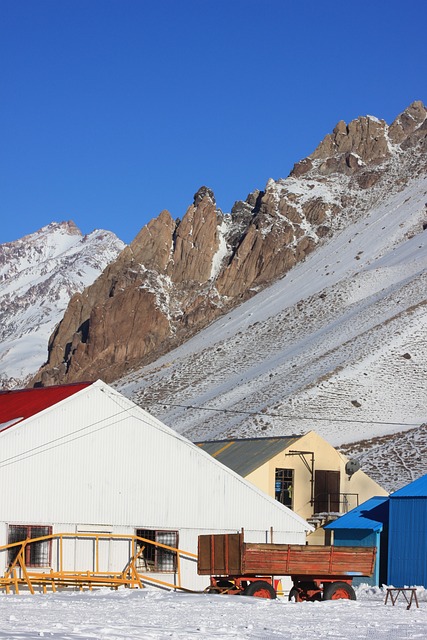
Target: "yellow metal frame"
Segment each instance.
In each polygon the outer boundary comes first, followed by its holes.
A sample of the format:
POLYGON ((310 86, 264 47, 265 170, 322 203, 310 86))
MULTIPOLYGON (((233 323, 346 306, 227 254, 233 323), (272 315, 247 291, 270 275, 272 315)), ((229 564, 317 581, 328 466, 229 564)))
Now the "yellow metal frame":
POLYGON ((34 587, 38 585, 45 594, 49 589, 54 592, 60 589, 69 586, 83 590, 86 586, 90 591, 95 586, 103 586, 116 589, 120 586, 131 588, 144 588, 144 583, 152 584, 167 588, 188 591, 181 585, 181 559, 185 558, 193 561, 197 559, 197 555, 160 543, 134 535, 111 534, 86 532, 88 533, 57 533, 0 546, 0 554, 13 548, 20 547, 16 557, 0 579, 0 589, 4 589, 8 595, 12 588, 16 594, 20 594, 20 586, 26 586, 31 593, 35 593, 34 587), (138 572, 137 561, 142 554, 147 544, 166 549, 176 553, 177 566, 175 571, 176 583, 172 583, 138 572), (80 572, 64 569, 63 546, 64 539, 80 539, 78 538, 95 541, 94 571, 86 571, 80 572), (99 572, 99 540, 120 540, 129 542, 135 551, 126 564, 123 570, 116 572, 99 572), (32 571, 25 563, 26 549, 30 544, 58 540, 58 555, 57 559, 58 571, 49 566, 39 571, 32 571), (141 543, 138 550, 136 542, 141 543))

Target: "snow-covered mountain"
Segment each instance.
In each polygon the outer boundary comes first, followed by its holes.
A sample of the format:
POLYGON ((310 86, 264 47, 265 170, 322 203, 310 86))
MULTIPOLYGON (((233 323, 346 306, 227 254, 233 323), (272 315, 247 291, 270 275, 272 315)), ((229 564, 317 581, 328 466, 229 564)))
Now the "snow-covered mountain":
POLYGON ((59 322, 70 299, 76 292, 81 291, 95 280, 110 262, 114 260, 125 245, 112 232, 97 230, 84 237, 72 221, 50 224, 32 234, 15 241, 0 245, 0 387, 5 389, 23 385, 38 369, 46 359, 48 340, 55 326, 59 322))
POLYGON ((426 218, 427 180, 427 176, 414 180, 400 192, 385 199, 367 215, 330 239, 278 281, 212 324, 180 347, 116 382, 119 389, 191 439, 299 433, 314 428, 335 445, 401 430, 424 422, 427 417, 426 378, 427 372, 427 314, 426 295, 427 273, 427 232, 422 229, 426 218), (177 406, 203 407, 201 411, 177 406))
MULTIPOLYGON (((427 175, 427 110, 421 102, 414 102, 390 125, 371 116, 360 117, 347 125, 341 121, 309 157, 296 164, 289 178, 268 181, 264 191, 255 190, 243 201, 237 201, 228 215, 217 208, 213 192, 205 186, 200 189, 182 219, 174 220, 166 210, 143 228, 134 240, 86 291, 72 299, 50 345, 48 362, 36 379, 46 385, 98 377, 110 382, 166 353, 276 280, 297 267, 348 228, 368 224, 369 216, 385 198, 396 196, 413 181, 427 175)), ((416 222, 411 218, 402 222, 403 227, 380 230, 386 247, 403 237, 416 222)))
MULTIPOLYGON (((346 444, 351 455, 363 454, 364 469, 391 491, 427 470, 427 440, 422 437, 412 456, 419 426, 427 421, 427 190, 426 119, 422 141, 418 149, 418 163, 404 162, 405 149, 386 140, 390 154, 382 181, 362 192, 356 192, 347 174, 324 171, 325 180, 312 185, 315 190, 325 189, 325 197, 332 204, 347 198, 349 205, 334 222, 334 232, 278 281, 211 324, 183 345, 115 382, 118 389, 191 440, 257 436, 288 435, 314 429, 336 446, 346 444), (381 458, 375 444, 383 437, 387 453, 381 458), (402 450, 386 437, 398 433, 402 450), (413 457, 413 467, 402 459, 413 457), (352 444, 364 439, 363 447, 352 444)), ((302 184, 292 175, 287 180, 270 181, 265 192, 280 203, 283 190, 303 200, 311 186, 310 179, 302 184)), ((316 160, 312 155, 310 171, 319 170, 324 160, 316 160)), ((377 163, 376 172, 384 171, 385 163, 377 163)), ((334 155, 335 166, 343 160, 334 155)))

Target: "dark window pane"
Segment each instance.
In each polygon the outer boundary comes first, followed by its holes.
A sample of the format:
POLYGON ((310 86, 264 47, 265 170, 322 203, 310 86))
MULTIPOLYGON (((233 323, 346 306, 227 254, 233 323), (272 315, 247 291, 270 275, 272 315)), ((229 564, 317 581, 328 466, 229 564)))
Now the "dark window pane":
MULTIPOLYGON (((50 563, 51 539, 43 542, 28 544, 25 549, 25 562, 27 566, 48 566, 50 563)), ((29 538, 36 538, 51 535, 52 531, 52 527, 46 526, 16 525, 10 525, 9 530, 8 543, 23 541, 29 538)), ((20 545, 9 550, 8 561, 10 565, 15 559, 21 548, 20 545)))
MULTIPOLYGON (((158 571, 171 572, 176 571, 176 553, 167 549, 157 547, 157 563, 158 571)), ((176 548, 177 542, 177 536, 176 532, 157 532, 156 537, 157 542, 176 548)))
MULTIPOLYGON (((9 526, 8 545, 15 542, 19 542, 27 539, 28 535, 28 527, 24 526, 13 526, 9 526)), ((10 549, 8 553, 8 564, 10 565, 13 563, 22 547, 17 546, 10 549)))
MULTIPOLYGON (((50 539, 45 541, 36 543, 29 544, 29 556, 27 563, 31 566, 45 566, 49 565, 50 553, 50 539)), ((31 527, 31 538, 39 538, 50 534, 50 527, 31 527)))
MULTIPOLYGON (((147 542, 139 542, 140 546, 146 546, 142 555, 142 568, 146 570, 160 572, 172 572, 176 571, 176 552, 171 551, 147 542)), ((173 547, 177 548, 178 535, 176 531, 165 531, 147 530, 137 529, 136 535, 142 538, 173 547)))
MULTIPOLYGON (((142 557, 147 568, 145 569, 155 571, 155 545, 151 544, 148 542, 140 542, 139 545, 145 547, 143 553, 142 557)), ((145 539, 155 541, 155 530, 137 530, 136 533, 137 536, 145 539)))
POLYGON ((286 506, 292 509, 293 487, 293 469, 282 469, 276 468, 275 479, 275 498, 280 502, 286 506))

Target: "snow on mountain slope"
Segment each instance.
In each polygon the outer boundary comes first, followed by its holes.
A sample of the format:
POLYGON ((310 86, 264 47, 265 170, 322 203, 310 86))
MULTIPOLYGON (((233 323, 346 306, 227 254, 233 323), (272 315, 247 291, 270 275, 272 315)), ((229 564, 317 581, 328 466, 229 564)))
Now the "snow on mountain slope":
POLYGON ((291 270, 286 276, 208 327, 183 345, 151 364, 128 375, 116 384, 119 390, 181 433, 194 440, 261 435, 285 435, 314 429, 335 445, 409 429, 426 421, 427 306, 425 293, 427 282, 427 232, 422 229, 427 217, 427 177, 420 177, 394 195, 384 195, 367 215, 347 226, 291 270))
POLYGON ((49 224, 36 232, 17 241, 0 245, 0 385, 5 389, 24 384, 27 378, 36 372, 46 358, 48 340, 55 326, 59 321, 72 295, 92 283, 109 263, 115 258, 125 245, 111 232, 97 230, 86 236, 71 222, 49 224))
POLYGON ((392 492, 406 485, 427 473, 427 424, 396 434, 390 434, 340 446, 340 451, 349 458, 356 458, 366 473, 388 491, 392 492))

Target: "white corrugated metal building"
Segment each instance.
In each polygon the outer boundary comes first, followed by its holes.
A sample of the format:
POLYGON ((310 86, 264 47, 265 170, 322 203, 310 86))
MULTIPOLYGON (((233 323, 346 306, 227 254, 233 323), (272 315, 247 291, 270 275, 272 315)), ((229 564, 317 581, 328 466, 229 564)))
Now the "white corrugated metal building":
MULTIPOLYGON (((302 518, 262 492, 100 380, 92 384, 78 386, 62 399, 56 394, 41 409, 31 400, 32 411, 25 411, 25 394, 35 398, 47 389, 0 393, 0 481, 3 490, 0 511, 0 545, 8 544, 12 528, 44 526, 53 532, 98 532, 138 534, 154 533, 152 538, 197 554, 197 538, 200 533, 235 532, 244 527, 246 541, 267 542, 274 530, 274 542, 305 544, 306 534, 311 528, 302 518)), ((118 541, 103 541, 104 571, 113 570, 129 553, 118 541)), ((91 547, 78 552, 69 541, 64 551, 73 570, 91 570, 91 547)), ((194 561, 182 564, 182 583, 188 588, 204 588, 207 577, 198 577, 194 561)))

